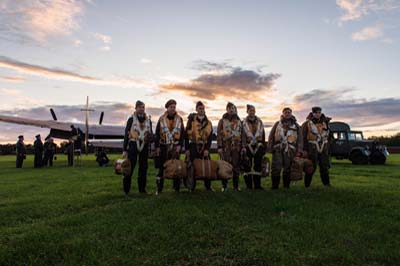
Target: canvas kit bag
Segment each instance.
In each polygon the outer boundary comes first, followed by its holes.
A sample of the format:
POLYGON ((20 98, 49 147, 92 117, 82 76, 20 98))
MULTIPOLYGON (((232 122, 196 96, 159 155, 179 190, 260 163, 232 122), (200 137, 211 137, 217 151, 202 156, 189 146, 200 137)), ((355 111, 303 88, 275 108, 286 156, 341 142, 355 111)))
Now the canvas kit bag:
POLYGON ((131 164, 129 159, 127 158, 123 158, 125 159, 118 159, 114 161, 114 170, 115 174, 126 176, 129 176, 131 169, 131 164))
POLYGON ((169 160, 164 163, 164 175, 163 177, 167 179, 174 179, 187 178, 187 167, 186 162, 181 160, 173 159, 174 160, 169 160))
POLYGON ((214 161, 206 159, 195 159, 192 164, 194 169, 194 178, 197 179, 217 179, 218 177, 218 166, 216 161, 214 161))

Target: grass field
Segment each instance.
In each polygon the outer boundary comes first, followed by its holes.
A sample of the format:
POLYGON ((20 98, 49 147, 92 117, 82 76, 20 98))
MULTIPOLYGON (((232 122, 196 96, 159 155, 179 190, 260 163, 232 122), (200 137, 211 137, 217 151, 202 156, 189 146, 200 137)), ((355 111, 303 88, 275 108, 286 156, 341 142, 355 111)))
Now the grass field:
MULTIPOLYGON (((301 182, 293 184, 290 190, 248 192, 220 192, 220 183, 213 184, 216 192, 205 192, 202 184, 197 185, 197 192, 189 193, 184 190, 180 194, 172 192, 172 181, 166 181, 164 194, 158 195, 139 195, 135 178, 132 194, 126 198, 122 192, 121 177, 114 175, 112 167, 98 168, 91 155, 84 160, 84 167, 67 168, 64 156, 60 157, 53 168, 33 169, 33 157, 28 157, 23 169, 14 169, 14 156, 0 156, 0 265, 400 265, 400 155, 391 155, 385 166, 354 166, 345 161, 333 161, 331 172, 332 188, 323 187, 317 173, 310 189, 305 190, 301 182)), ((148 191, 155 192, 155 172, 150 163, 148 191)), ((263 179, 263 187, 270 188, 270 179, 263 179)), ((245 182, 240 179, 242 189, 245 182)))

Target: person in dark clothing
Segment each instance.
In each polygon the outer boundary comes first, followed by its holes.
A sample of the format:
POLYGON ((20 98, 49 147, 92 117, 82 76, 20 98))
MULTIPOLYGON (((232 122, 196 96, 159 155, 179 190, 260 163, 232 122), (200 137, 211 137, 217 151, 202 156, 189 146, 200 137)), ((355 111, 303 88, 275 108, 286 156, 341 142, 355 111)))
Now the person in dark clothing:
POLYGON ((302 127, 303 139, 303 143, 304 149, 307 153, 310 160, 312 160, 314 168, 314 173, 306 174, 304 179, 305 187, 309 187, 311 184, 313 175, 315 172, 318 163, 320 170, 320 175, 322 183, 326 186, 330 186, 329 170, 330 166, 329 151, 329 123, 331 119, 330 117, 326 117, 322 112, 321 107, 313 107, 311 112, 308 116, 306 122, 303 123, 302 127))
MULTIPOLYGON (((182 148, 184 144, 184 128, 183 121, 182 117, 177 114, 176 109, 176 101, 171 99, 165 105, 166 111, 159 119, 156 128, 155 139, 156 155, 158 158, 158 163, 159 171, 157 177, 157 190, 156 195, 162 192, 164 184, 164 177, 163 179, 164 171, 164 164, 167 160, 174 159, 179 159, 179 155, 182 148)), ((173 179, 173 187, 175 192, 179 192, 181 179, 173 179)))
POLYGON ((66 144, 65 148, 65 152, 67 156, 68 162, 68 166, 73 166, 74 162, 74 149, 73 140, 71 139, 68 140, 70 141, 66 144))
POLYGON ((263 123, 261 119, 255 115, 256 113, 255 107, 252 105, 247 105, 247 111, 248 115, 242 122, 243 125, 242 142, 246 144, 246 154, 249 159, 249 166, 245 169, 244 178, 246 185, 247 189, 251 190, 252 188, 260 190, 264 188, 261 187, 261 180, 262 160, 265 153, 265 134, 264 127, 263 123), (254 171, 251 169, 254 168, 254 171))
POLYGON ((26 158, 26 148, 24 142, 24 136, 20 135, 19 137, 18 135, 18 140, 16 144, 16 168, 22 168, 23 164, 23 160, 27 159, 26 158))
POLYGON ((109 162, 109 159, 106 153, 103 148, 99 148, 96 153, 96 161, 99 165, 100 167, 107 166, 109 162))
MULTIPOLYGON (((196 159, 211 159, 209 151, 211 146, 212 138, 213 134, 212 123, 207 117, 205 113, 205 106, 200 100, 196 105, 196 113, 189 114, 187 125, 186 127, 185 142, 186 157, 192 162, 196 159)), ((211 180, 204 180, 204 184, 207 191, 212 191, 211 184, 211 180)), ((192 180, 193 184, 191 184, 190 190, 194 190, 196 185, 195 180, 192 180)))
POLYGON ((137 161, 139 161, 138 178, 138 189, 140 193, 147 193, 146 189, 147 179, 148 162, 149 150, 153 137, 152 125, 151 118, 145 112, 145 104, 141 101, 137 101, 135 107, 135 111, 132 116, 128 119, 126 124, 123 148, 123 156, 129 159, 131 164, 131 170, 129 176, 125 176, 123 179, 123 187, 125 194, 128 194, 131 188, 131 180, 137 161))
POLYGON ((71 137, 73 141, 73 150, 81 152, 82 148, 82 132, 73 125, 71 125, 71 137))
POLYGON ((34 168, 38 168, 42 167, 43 159, 43 149, 44 151, 43 144, 40 134, 39 134, 35 136, 36 140, 34 142, 34 168))
POLYGON ((56 153, 56 145, 52 137, 47 137, 45 140, 44 147, 44 151, 43 166, 53 166, 53 160, 56 153))
POLYGON ((292 164, 296 154, 303 154, 302 135, 302 131, 296 119, 292 114, 292 109, 288 107, 284 107, 280 120, 275 123, 270 132, 268 143, 269 150, 272 154, 272 164, 271 175, 272 185, 271 189, 278 189, 282 174, 283 184, 284 188, 290 188, 290 173, 292 164))

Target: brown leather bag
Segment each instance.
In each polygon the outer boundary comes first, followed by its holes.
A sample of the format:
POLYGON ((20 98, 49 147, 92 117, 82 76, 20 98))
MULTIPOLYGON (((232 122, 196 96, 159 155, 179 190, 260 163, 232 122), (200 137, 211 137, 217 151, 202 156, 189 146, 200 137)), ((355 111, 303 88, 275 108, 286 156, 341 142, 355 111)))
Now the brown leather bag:
POLYGON ((173 159, 174 160, 169 160, 164 163, 164 175, 163 177, 167 179, 174 179, 187 178, 187 167, 186 162, 181 160, 173 159))
POLYGON ((218 171, 218 179, 224 179, 224 180, 233 178, 233 168, 231 164, 223 160, 217 160, 216 163, 217 163, 218 171))
POLYGON ((291 181, 295 181, 302 180, 303 176, 304 163, 304 159, 300 157, 294 157, 291 167, 290 174, 290 179, 291 181))
POLYGON ((197 179, 217 179, 218 177, 218 166, 216 162, 217 161, 208 160, 196 159, 193 161, 194 173, 194 178, 197 179))
POLYGON ((129 176, 131 169, 131 164, 129 159, 125 158, 123 159, 118 159, 114 161, 114 168, 115 174, 121 175, 122 174, 124 176, 129 176))

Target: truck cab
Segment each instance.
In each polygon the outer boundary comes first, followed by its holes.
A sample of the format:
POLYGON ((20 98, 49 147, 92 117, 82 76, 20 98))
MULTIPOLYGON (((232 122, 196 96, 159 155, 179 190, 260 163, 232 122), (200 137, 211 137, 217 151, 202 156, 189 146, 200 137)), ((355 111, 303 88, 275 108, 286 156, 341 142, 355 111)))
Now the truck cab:
POLYGON ((331 139, 330 144, 330 150, 331 156, 340 159, 347 159, 351 160, 353 164, 384 164, 386 161, 386 159, 389 154, 386 148, 386 146, 380 145, 377 141, 364 139, 363 132, 351 130, 350 126, 343 122, 332 122, 329 124, 330 128, 331 139))

